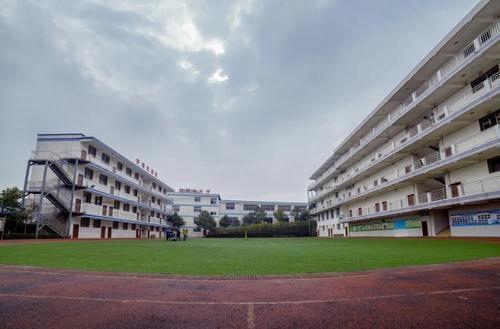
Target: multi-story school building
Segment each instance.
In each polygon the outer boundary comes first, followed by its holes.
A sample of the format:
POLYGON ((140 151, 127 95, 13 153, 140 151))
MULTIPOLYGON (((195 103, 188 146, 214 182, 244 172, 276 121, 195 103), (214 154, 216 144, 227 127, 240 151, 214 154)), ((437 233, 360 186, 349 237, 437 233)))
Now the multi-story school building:
POLYGON ((323 236, 500 236, 500 30, 500 1, 484 0, 479 2, 358 126, 339 144, 323 164, 309 177, 313 181, 309 188, 309 203, 312 215, 318 220, 318 235, 323 236))
POLYGON ((200 229, 194 223, 194 219, 203 211, 209 212, 217 222, 226 215, 231 219, 237 219, 241 223, 244 216, 259 209, 266 212, 268 222, 275 222, 274 212, 281 209, 290 221, 294 221, 294 210, 300 212, 307 210, 307 203, 303 202, 256 201, 232 200, 222 200, 219 194, 211 193, 210 190, 194 189, 181 189, 177 192, 169 192, 168 196, 173 200, 172 211, 178 213, 185 221, 185 228, 188 228, 190 234, 196 236, 202 234, 200 229))
POLYGON ((32 208, 34 220, 39 228, 55 233, 63 237, 80 238, 116 238, 161 237, 167 225, 166 220, 171 208, 167 193, 174 190, 158 178, 157 172, 138 160, 133 162, 96 138, 79 134, 39 134, 36 145, 27 165, 24 187, 24 204, 32 208))

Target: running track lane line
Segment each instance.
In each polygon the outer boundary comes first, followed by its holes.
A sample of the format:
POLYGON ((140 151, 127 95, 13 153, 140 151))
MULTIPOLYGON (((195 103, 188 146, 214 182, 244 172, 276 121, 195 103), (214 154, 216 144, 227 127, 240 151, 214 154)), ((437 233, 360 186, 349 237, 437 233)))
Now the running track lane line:
POLYGON ((255 317, 254 308, 254 304, 250 304, 248 305, 247 320, 247 328, 250 329, 254 329, 255 327, 254 321, 255 317))
MULTIPOLYGON (((387 268, 368 270, 374 272, 363 273, 363 271, 355 272, 344 272, 332 273, 332 275, 318 276, 309 277, 303 274, 297 274, 296 276, 284 277, 263 276, 263 280, 312 280, 333 279, 355 278, 378 275, 393 274, 406 274, 423 272, 444 271, 454 269, 460 269, 496 265, 500 264, 500 262, 495 261, 486 263, 468 264, 453 266, 453 263, 421 265, 423 268, 408 269, 400 268, 387 268), (391 273, 387 273, 384 271, 391 271, 391 273), (439 266, 444 264, 444 267, 439 266)), ((127 272, 122 275, 102 274, 98 272, 93 273, 87 272, 82 273, 72 269, 67 270, 63 269, 50 269, 46 271, 41 267, 29 267, 28 269, 24 266, 19 266, 19 268, 2 268, 4 264, 0 264, 0 272, 10 272, 58 276, 68 276, 72 275, 86 277, 97 277, 115 279, 122 279, 127 278, 129 279, 167 281, 197 281, 220 282, 235 281, 233 280, 216 280, 212 278, 204 278, 203 276, 191 278, 187 278, 182 275, 176 275, 172 277, 148 276, 148 273, 127 275, 127 272)), ((152 272, 151 275, 159 275, 152 272)), ((6 265, 9 266, 17 266, 15 265, 6 265)))
POLYGON ((151 299, 120 299, 114 298, 92 297, 66 296, 35 295, 31 294, 22 294, 0 293, 0 297, 38 299, 66 300, 69 301, 90 301, 95 302, 126 303, 145 304, 168 305, 226 305, 249 306, 247 318, 248 324, 253 316, 253 311, 254 305, 290 305, 313 304, 356 301, 367 301, 408 297, 417 296, 422 296, 441 295, 493 290, 500 290, 500 286, 492 286, 488 287, 484 287, 444 290, 439 290, 424 292, 418 292, 407 294, 396 294, 375 296, 347 298, 347 297, 322 300, 277 301, 259 301, 237 302, 213 302, 179 301, 167 301, 151 299))

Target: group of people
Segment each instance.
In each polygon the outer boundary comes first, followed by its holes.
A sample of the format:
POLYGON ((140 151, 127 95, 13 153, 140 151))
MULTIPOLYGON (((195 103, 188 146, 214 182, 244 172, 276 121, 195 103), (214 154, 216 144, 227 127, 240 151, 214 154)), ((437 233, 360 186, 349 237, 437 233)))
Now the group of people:
POLYGON ((188 236, 188 229, 184 228, 181 232, 180 228, 175 228, 174 230, 168 229, 167 228, 166 235, 166 239, 172 241, 186 241, 188 236))

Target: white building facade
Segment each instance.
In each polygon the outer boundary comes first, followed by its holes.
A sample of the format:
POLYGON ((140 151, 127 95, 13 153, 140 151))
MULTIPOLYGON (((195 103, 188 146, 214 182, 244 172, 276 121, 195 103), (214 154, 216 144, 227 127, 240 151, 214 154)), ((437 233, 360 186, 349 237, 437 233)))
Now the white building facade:
POLYGON ((33 208, 34 220, 41 229, 45 229, 62 237, 77 238, 147 238, 162 237, 167 226, 167 215, 171 213, 171 203, 167 196, 173 189, 156 177, 158 173, 136 159, 134 163, 96 138, 80 134, 39 134, 35 148, 28 162, 24 187, 24 204, 33 208))
POLYGON ((312 175, 308 192, 310 212, 318 222, 318 236, 500 236, 500 31, 500 1, 481 1, 382 102, 334 151, 329 157, 312 175))
POLYGON ((300 212, 307 210, 307 202, 290 202, 268 201, 222 200, 219 194, 212 193, 208 190, 194 189, 181 189, 177 192, 169 192, 168 195, 173 202, 172 211, 177 213, 185 220, 185 228, 189 229, 189 235, 202 236, 202 230, 194 224, 194 220, 202 211, 206 211, 210 213, 218 223, 221 218, 226 215, 231 219, 238 219, 241 223, 244 216, 259 209, 261 209, 266 212, 268 223, 276 222, 274 212, 281 208, 290 222, 294 220, 293 214, 294 210, 300 212))

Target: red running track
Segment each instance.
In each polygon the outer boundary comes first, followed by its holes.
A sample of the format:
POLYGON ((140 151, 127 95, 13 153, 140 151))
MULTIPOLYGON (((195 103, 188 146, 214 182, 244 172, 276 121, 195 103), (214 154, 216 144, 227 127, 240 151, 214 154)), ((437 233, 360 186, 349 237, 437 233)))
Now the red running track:
POLYGON ((460 263, 349 273, 340 275, 271 277, 260 280, 217 280, 204 278, 174 277, 64 271, 4 265, 0 267, 0 328, 252 328, 500 328, 500 258, 460 263))

